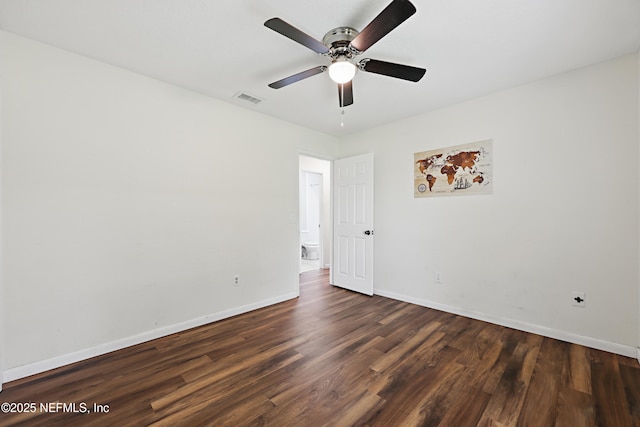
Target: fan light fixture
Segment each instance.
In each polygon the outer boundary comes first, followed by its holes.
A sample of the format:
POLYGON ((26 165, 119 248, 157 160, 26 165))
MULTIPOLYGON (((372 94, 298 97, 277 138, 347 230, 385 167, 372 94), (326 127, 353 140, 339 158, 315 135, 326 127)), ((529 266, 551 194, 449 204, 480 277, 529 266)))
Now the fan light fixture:
POLYGON ((340 57, 335 59, 329 67, 328 72, 331 79, 335 82, 339 84, 343 84, 347 83, 352 80, 355 75, 356 71, 356 66, 345 57, 340 57))

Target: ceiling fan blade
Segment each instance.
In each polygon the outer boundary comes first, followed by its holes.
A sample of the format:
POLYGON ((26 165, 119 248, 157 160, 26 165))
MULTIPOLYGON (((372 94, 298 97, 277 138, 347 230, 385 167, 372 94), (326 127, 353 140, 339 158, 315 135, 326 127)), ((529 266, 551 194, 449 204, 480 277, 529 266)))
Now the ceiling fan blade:
POLYGON ((310 69, 290 76, 267 85, 272 88, 278 89, 283 87, 324 72, 328 68, 325 66, 319 66, 310 69))
POLYGON ((265 26, 316 52, 320 54, 326 54, 329 50, 324 44, 279 18, 271 18, 264 23, 265 26))
POLYGON ((368 49, 386 35, 416 12, 415 6, 409 0, 394 0, 375 18, 351 41, 350 46, 362 53, 368 49))
POLYGON ((346 106, 353 105, 353 94, 352 81, 342 84, 338 84, 339 104, 341 108, 346 106))
POLYGON ((423 77, 426 72, 426 69, 411 66, 365 58, 359 62, 359 68, 364 71, 383 75, 410 81, 417 82, 423 77))

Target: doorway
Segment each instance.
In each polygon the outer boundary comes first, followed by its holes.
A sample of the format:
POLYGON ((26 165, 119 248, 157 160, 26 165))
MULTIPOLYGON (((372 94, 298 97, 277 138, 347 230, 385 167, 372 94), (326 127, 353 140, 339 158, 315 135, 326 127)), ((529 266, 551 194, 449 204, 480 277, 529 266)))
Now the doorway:
POLYGON ((331 257, 330 249, 331 233, 331 161, 300 155, 299 160, 299 217, 300 272, 329 268, 331 257))

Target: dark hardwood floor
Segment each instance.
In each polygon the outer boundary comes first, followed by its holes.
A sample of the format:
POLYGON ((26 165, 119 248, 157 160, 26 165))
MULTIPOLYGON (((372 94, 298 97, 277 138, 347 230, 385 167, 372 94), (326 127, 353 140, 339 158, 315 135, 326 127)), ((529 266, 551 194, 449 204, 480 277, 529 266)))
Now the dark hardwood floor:
POLYGON ((0 425, 49 426, 200 426, 204 425, 253 426, 555 426, 595 426, 620 427, 640 425, 640 367, 636 360, 377 296, 368 297, 329 286, 327 271, 304 273, 301 277, 301 298, 290 301, 98 357, 3 385, 0 402, 38 404, 36 413, 0 414, 0 425), (104 412, 80 413, 68 412, 74 403, 77 411, 94 409, 95 402, 104 412), (55 412, 45 413, 39 404, 48 404, 55 412))

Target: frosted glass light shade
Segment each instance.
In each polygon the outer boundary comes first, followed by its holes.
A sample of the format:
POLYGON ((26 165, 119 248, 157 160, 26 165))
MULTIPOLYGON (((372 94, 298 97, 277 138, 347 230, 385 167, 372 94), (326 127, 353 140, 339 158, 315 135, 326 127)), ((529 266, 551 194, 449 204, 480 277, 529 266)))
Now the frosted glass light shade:
POLYGON ((330 78, 335 82, 339 84, 343 84, 348 82, 352 80, 355 75, 356 71, 356 66, 352 63, 345 59, 343 60, 336 60, 329 66, 328 70, 330 78))

